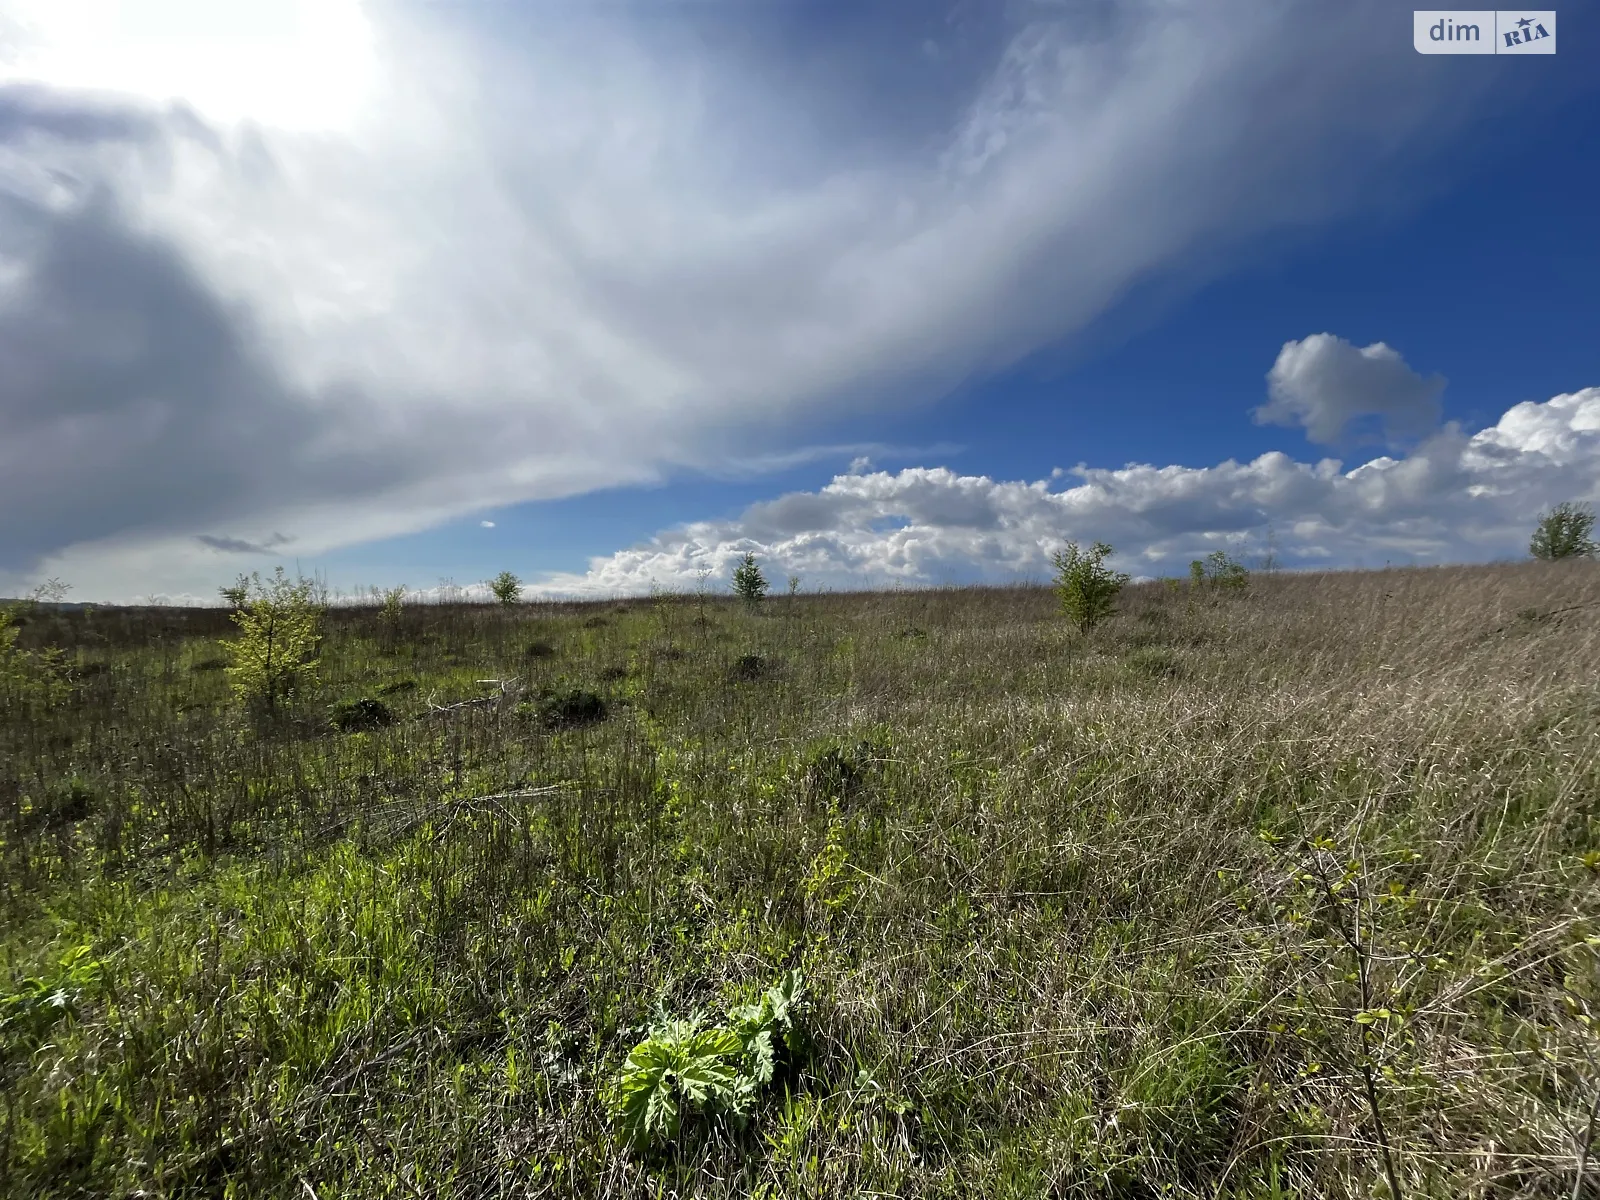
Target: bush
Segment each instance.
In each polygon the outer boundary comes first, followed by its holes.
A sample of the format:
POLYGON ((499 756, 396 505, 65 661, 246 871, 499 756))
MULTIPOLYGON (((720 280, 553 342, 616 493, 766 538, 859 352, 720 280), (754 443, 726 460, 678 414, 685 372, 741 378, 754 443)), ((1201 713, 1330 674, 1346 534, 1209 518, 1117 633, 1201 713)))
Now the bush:
POLYGON ((768 589, 769 585, 760 569, 752 552, 747 552, 740 564, 733 572, 732 587, 736 595, 747 603, 753 605, 762 600, 768 589))
POLYGON ((1113 610, 1116 597, 1129 580, 1128 575, 1111 571, 1104 566, 1104 559, 1114 551, 1109 544, 1097 542, 1086 553, 1075 541, 1052 556, 1057 572, 1055 585, 1063 613, 1076 624, 1080 632, 1087 633, 1113 610))
POLYGON ((337 703, 331 711, 331 723, 341 731, 350 732, 374 729, 392 724, 396 718, 390 708, 380 700, 369 697, 337 703))
POLYGON ((747 654, 738 658, 730 670, 730 678, 737 682, 750 682, 763 678, 768 672, 768 661, 759 654, 747 654))
POLYGON ((374 589, 376 595, 380 602, 378 616, 379 624, 382 634, 383 648, 391 654, 399 648, 403 607, 406 588, 402 585, 379 591, 374 589))
POLYGON ((488 582, 488 586, 498 602, 504 605, 513 605, 519 600, 523 585, 519 577, 509 571, 504 571, 488 582))
POLYGON ((236 695, 243 702, 259 705, 270 711, 315 677, 323 608, 314 598, 314 581, 302 578, 291 581, 280 565, 269 582, 264 583, 258 574, 252 574, 244 600, 231 617, 242 633, 229 647, 233 662, 227 669, 236 695))
POLYGON ((889 752, 887 747, 865 737, 850 745, 838 743, 823 746, 810 758, 805 771, 805 792, 813 801, 845 802, 854 798, 867 783, 874 766, 889 752))
POLYGON ((552 729, 571 728, 597 723, 606 719, 609 714, 609 708, 604 698, 591 691, 573 687, 558 687, 544 690, 538 697, 519 705, 519 711, 534 716, 545 726, 552 729))
POLYGON ((1233 591, 1240 590, 1248 585, 1249 575, 1248 569, 1241 563, 1232 559, 1225 551, 1219 550, 1209 555, 1205 560, 1193 560, 1190 565, 1191 585, 1197 588, 1210 587, 1233 591))
POLYGON ((1536 558, 1549 561, 1582 557, 1594 557, 1600 548, 1592 537, 1596 515, 1590 506, 1569 501, 1557 505, 1547 512, 1541 514, 1530 544, 1530 553, 1536 558))

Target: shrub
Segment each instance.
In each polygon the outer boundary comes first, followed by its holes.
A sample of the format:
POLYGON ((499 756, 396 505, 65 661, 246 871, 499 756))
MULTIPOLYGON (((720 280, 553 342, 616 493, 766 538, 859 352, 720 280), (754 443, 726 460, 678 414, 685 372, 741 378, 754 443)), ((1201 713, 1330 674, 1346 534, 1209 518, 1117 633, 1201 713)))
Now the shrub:
POLYGON ((553 657, 557 652, 555 646, 546 641, 534 641, 525 648, 525 656, 531 658, 544 658, 553 657))
POLYGON ((18 606, 0 608, 0 699, 9 690, 16 700, 30 708, 47 709, 62 702, 71 694, 71 670, 60 648, 48 648, 31 652, 20 649, 16 643, 26 618, 18 614, 18 606))
POLYGON ((1600 548, 1592 537, 1596 515, 1590 506, 1569 501, 1558 504, 1541 515, 1530 543, 1530 553, 1536 558, 1550 561, 1582 557, 1594 557, 1600 548))
POLYGON ((769 584, 760 569, 752 552, 747 552, 738 567, 734 570, 732 578, 732 587, 736 595, 747 603, 753 605, 762 600, 768 590, 769 584))
POLYGON ((760 679, 767 674, 768 664, 766 658, 756 654, 747 654, 738 658, 730 670, 730 676, 734 681, 749 682, 760 679))
POLYGON ((227 669, 236 695, 242 702, 258 704, 270 711, 314 678, 321 633, 322 606, 314 600, 314 581, 306 579, 289 580, 281 566, 265 584, 258 574, 252 574, 246 598, 231 618, 242 632, 229 647, 233 662, 227 669))
POLYGON ((349 732, 374 729, 392 724, 395 718, 391 709, 381 701, 373 698, 362 698, 340 702, 332 707, 330 717, 332 724, 342 731, 349 732))
POLYGON ((846 801, 854 797, 867 782, 873 767, 889 753, 888 745, 863 737, 850 746, 841 742, 825 745, 814 753, 807 764, 804 778, 807 796, 826 801, 846 801))
POLYGON ((402 585, 382 590, 374 589, 374 593, 380 602, 378 615, 379 625, 382 632, 383 648, 391 653, 399 648, 403 607, 406 588, 402 585))
POLYGON ((519 577, 509 571, 503 571, 487 584, 498 602, 504 605, 511 605, 516 603, 520 597, 523 585, 519 577))
POLYGON ((1243 564, 1233 559, 1225 551, 1219 550, 1209 555, 1205 560, 1193 560, 1190 565, 1191 585, 1195 587, 1210 587, 1233 591, 1242 589, 1248 585, 1249 571, 1243 564))
POLYGON ((591 691, 574 687, 547 688, 536 698, 519 704, 519 711, 535 716, 545 726, 555 729, 577 727, 604 721, 609 714, 609 708, 604 698, 591 691))
POLYGON ((1052 556, 1057 572, 1055 586, 1063 612, 1085 634, 1112 612, 1116 597, 1129 580, 1128 575, 1111 571, 1104 566, 1104 559, 1114 551, 1109 544, 1097 542, 1086 552, 1080 549, 1078 543, 1072 542, 1052 556))

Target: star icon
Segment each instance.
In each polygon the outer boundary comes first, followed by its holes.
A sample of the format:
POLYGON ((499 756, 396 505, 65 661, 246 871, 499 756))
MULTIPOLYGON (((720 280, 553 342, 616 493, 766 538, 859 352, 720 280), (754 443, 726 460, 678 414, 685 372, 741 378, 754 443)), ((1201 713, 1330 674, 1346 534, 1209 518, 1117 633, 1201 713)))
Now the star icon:
POLYGON ((1533 23, 1531 19, 1525 17, 1520 19, 1517 24, 1524 29, 1528 26, 1533 23))

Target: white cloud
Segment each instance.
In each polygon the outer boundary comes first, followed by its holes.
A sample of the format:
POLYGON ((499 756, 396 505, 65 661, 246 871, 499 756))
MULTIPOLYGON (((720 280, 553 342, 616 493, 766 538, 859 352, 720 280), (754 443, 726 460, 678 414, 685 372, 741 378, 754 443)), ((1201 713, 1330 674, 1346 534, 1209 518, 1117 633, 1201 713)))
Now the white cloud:
POLYGON ((489 520, 482 520, 480 523, 480 527, 487 529, 491 529, 496 527, 496 522, 489 520))
POLYGON ((796 493, 751 506, 736 521, 696 523, 661 533, 649 543, 594 560, 586 574, 547 577, 529 591, 547 595, 608 595, 693 586, 701 569, 725 579, 741 555, 751 550, 774 572, 802 573, 810 586, 855 587, 1043 577, 1052 551, 1068 540, 1108 540, 1126 569, 1140 575, 1181 572, 1188 561, 1220 548, 1247 557, 1263 552, 1269 524, 1285 566, 1474 561, 1524 555, 1535 514, 1560 499, 1600 500, 1600 387, 1510 408, 1497 424, 1470 437, 1447 425, 1405 457, 1378 457, 1349 470, 1333 458, 1305 464, 1274 451, 1245 464, 1230 460, 1210 468, 1134 465, 1115 470, 1078 468, 1076 485, 1054 492, 1049 481, 1023 482, 962 475, 941 467, 838 476, 818 492, 796 493))
MULTIPOLYGON (((1318 39, 1289 36, 1297 9, 1235 0, 1136 0, 1096 18, 1000 5, 940 33, 939 90, 914 109, 875 102, 900 80, 848 72, 815 46, 824 68, 801 82, 731 36, 696 40, 676 22, 729 20, 727 6, 682 6, 670 22, 644 6, 310 5, 307 16, 261 64, 129 75, 116 39, 162 63, 190 25, 170 19, 188 0, 120 5, 120 32, 55 16, 71 6, 8 0, 49 44, 14 57, 0 100, 0 570, 12 579, 67 568, 123 594, 178 586, 218 551, 199 536, 309 555, 513 503, 754 462, 780 462, 823 415, 929 399, 962 377, 1006 364, 1094 318, 1136 281, 1276 228, 1316 221, 1356 205, 1377 164, 1418 131, 1436 143, 1472 106, 1407 56, 1371 53, 1372 3, 1318 11, 1318 39), (324 67, 277 87, 300 60, 351 65, 358 92, 335 94, 324 67), (334 122, 276 106, 305 84, 334 122)), ((263 3, 239 8, 241 26, 283 10, 263 3)), ((245 40, 220 26, 209 36, 231 56, 245 40)))
POLYGON ((1309 440, 1326 445, 1338 444, 1356 423, 1369 416, 1378 419, 1384 440, 1393 445, 1404 439, 1420 437, 1437 428, 1441 411, 1439 399, 1446 382, 1440 377, 1425 378, 1412 370, 1399 354, 1381 341, 1360 349, 1341 338, 1325 333, 1286 343, 1268 375, 1270 401, 1253 414, 1260 423, 1303 426, 1309 440))
POLYGON ((358 0, 76 0, 7 0, 0 4, 0 82, 42 81, 61 88, 118 92, 162 102, 173 100, 190 104, 207 118, 231 123, 251 118, 281 128, 327 131, 351 128, 373 91, 378 66, 372 28, 358 0))

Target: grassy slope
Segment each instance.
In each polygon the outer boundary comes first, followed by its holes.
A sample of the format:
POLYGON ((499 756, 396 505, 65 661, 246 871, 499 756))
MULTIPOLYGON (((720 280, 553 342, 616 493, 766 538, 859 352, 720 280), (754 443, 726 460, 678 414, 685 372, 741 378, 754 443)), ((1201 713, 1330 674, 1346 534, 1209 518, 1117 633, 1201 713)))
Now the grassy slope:
POLYGON ((76 1016, 0 1033, 0 1195, 507 1195, 1368 1196, 1384 1186, 1366 1075, 1408 1196, 1567 1195, 1600 1073, 1587 1015, 1600 1001, 1597 776, 1600 568, 1582 564, 1280 577, 1218 602, 1153 585, 1130 589, 1117 616, 1087 641, 1072 636, 1040 589, 778 598, 753 615, 721 601, 492 610, 417 606, 389 645, 374 612, 330 614, 321 695, 296 719, 257 729, 231 708, 219 661, 223 614, 162 610, 35 615, 20 644, 64 646, 72 675, 53 698, 0 683, 0 997, 31 975, 81 994, 76 1016), (715 1009, 799 964, 812 981, 811 1051, 741 1131, 691 1121, 667 1151, 645 1156, 617 1146, 600 1093, 654 1007, 715 1009), (429 711, 477 695, 491 676, 531 690, 564 679, 609 697, 608 720, 552 733, 513 702, 429 711), (319 710, 383 690, 402 721, 368 733, 330 733, 319 710), (105 963, 99 979, 57 965, 77 945, 105 963))

